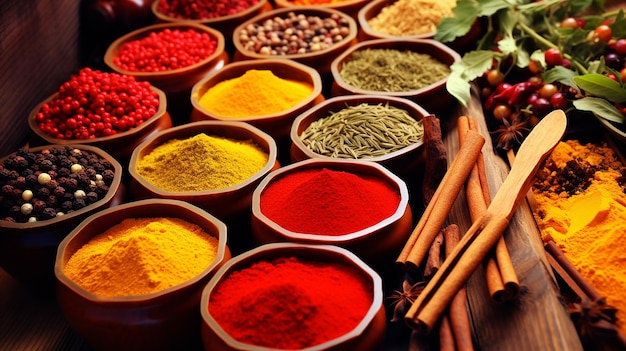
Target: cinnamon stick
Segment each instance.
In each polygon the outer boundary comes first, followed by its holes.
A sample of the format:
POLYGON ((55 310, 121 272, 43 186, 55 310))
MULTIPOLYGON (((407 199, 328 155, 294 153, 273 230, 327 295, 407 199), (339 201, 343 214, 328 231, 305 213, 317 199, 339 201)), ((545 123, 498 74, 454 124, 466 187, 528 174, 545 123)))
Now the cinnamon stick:
POLYGON ((419 267, 421 263, 424 259, 434 239, 439 232, 463 185, 478 157, 485 140, 478 132, 473 131, 469 131, 464 145, 460 147, 459 151, 438 187, 434 195, 405 245, 396 262, 402 264, 406 269, 419 267))
MULTIPOLYGON (((487 288, 492 299, 497 302, 502 302, 507 300, 511 300, 517 297, 519 292, 519 282, 510 257, 509 252, 503 237, 501 237, 498 241, 494 250, 489 255, 485 262, 487 288)), ((481 154, 466 181, 466 196, 470 214, 470 218, 474 221, 481 217, 486 211, 491 199, 489 188, 487 181, 484 159, 481 154)), ((465 141, 465 136, 468 130, 473 130, 478 132, 478 125, 475 119, 470 116, 460 116, 457 122, 458 133, 461 146, 465 141)))
POLYGON ((444 240, 443 233, 440 231, 431 245, 429 251, 427 260, 424 269, 423 273, 424 277, 429 277, 435 274, 441 265, 441 248, 443 244, 444 240))
MULTIPOLYGON (((444 315, 441 320, 439 328, 439 351, 453 351, 457 350, 455 344, 455 340, 450 320, 444 315)), ((463 350, 462 348, 458 350, 463 350)))
MULTIPOLYGON (((451 301, 448 312, 451 327, 457 349, 467 351, 472 351, 473 347, 470 320, 466 305, 467 301, 467 296, 466 287, 462 286, 451 301)), ((457 225, 452 224, 442 230, 445 242, 445 248, 446 256, 454 250, 460 240, 461 233, 457 225)))
POLYGON ((424 207, 427 207, 433 197, 447 170, 448 164, 447 150, 443 141, 440 120, 433 115, 425 115, 422 120, 424 132, 423 136, 424 150, 426 157, 424 171, 424 177, 422 185, 422 195, 424 207))
POLYGON ((584 278, 567 258, 562 251, 556 244, 554 241, 550 241, 545 244, 545 249, 550 255, 576 284, 585 293, 579 297, 586 295, 592 302, 602 297, 594 287, 584 278))

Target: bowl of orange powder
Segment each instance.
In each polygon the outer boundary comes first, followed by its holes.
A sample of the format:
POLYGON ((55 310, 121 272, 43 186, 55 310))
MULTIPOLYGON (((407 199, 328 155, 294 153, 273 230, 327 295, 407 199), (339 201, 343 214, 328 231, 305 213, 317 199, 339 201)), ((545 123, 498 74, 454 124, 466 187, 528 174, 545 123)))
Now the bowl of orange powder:
POLYGON ((200 295, 203 288, 224 262, 230 258, 225 224, 200 208, 181 201, 151 199, 123 204, 92 215, 79 224, 59 245, 56 259, 57 297, 63 313, 74 330, 96 349, 123 350, 185 349, 199 344, 200 337, 198 328, 200 295))
POLYGON ((297 349, 316 350, 375 350, 381 348, 386 329, 381 277, 350 251, 334 246, 326 245, 305 245, 289 243, 275 243, 261 246, 233 258, 210 280, 203 291, 200 309, 202 316, 202 339, 205 350, 293 350, 297 349))

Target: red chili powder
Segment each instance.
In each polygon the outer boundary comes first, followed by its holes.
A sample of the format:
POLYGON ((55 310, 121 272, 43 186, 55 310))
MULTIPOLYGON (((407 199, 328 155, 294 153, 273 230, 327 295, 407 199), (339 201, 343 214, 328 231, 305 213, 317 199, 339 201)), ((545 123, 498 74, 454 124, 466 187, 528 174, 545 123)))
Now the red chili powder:
POLYGON ((399 192, 388 183, 374 177, 362 176, 342 171, 335 171, 324 168, 307 170, 289 174, 271 183, 263 192, 260 199, 260 209, 271 220, 286 229, 295 232, 311 234, 336 235, 342 235, 355 232, 376 224, 392 215, 397 210, 400 199, 399 192))
POLYGON ((246 268, 232 273, 212 291, 208 306, 210 313, 221 327, 232 337, 241 342, 255 345, 281 349, 300 349, 320 344, 341 336, 355 328, 368 312, 372 302, 372 284, 362 279, 352 268, 343 265, 302 260, 294 257, 284 257, 269 261, 257 262, 246 268))

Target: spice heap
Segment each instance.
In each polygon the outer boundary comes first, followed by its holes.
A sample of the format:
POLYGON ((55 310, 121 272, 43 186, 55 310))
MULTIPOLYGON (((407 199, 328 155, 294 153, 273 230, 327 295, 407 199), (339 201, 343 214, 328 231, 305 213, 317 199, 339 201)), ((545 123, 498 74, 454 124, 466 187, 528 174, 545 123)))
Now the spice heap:
POLYGON ((269 155, 251 140, 237 140, 202 133, 186 139, 176 139, 170 140, 155 148, 137 162, 136 169, 139 174, 155 186, 165 191, 178 192, 190 192, 222 189, 241 183, 265 167, 269 159, 269 155))
POLYGON ((274 17, 263 22, 250 24, 237 33, 244 50, 264 55, 278 56, 311 53, 325 50, 344 40, 350 32, 349 20, 337 14, 333 14, 325 18, 290 12, 284 17, 274 17))
POLYGON ((149 82, 140 82, 131 76, 102 72, 83 67, 77 75, 72 76, 70 80, 61 85, 56 96, 48 102, 43 104, 35 118, 39 129, 45 133, 57 139, 88 139, 109 136, 135 128, 155 115, 159 107, 159 95, 151 90, 149 82))
POLYGON ((145 38, 129 41, 121 45, 118 52, 113 61, 116 65, 125 70, 137 72, 160 72, 173 70, 190 66, 207 58, 215 52, 217 41, 207 33, 191 29, 185 30, 165 28, 166 29, 149 33, 145 38))
POLYGON ((415 119, 409 115, 408 111, 386 104, 373 105, 365 103, 354 106, 349 106, 337 112, 333 112, 328 116, 317 120, 310 124, 301 134, 300 138, 306 147, 315 153, 336 158, 352 158, 356 159, 382 156, 391 153, 418 142, 422 139, 424 130, 422 122, 415 119))
POLYGON ((220 82, 207 90, 199 99, 199 104, 210 112, 219 116, 235 118, 262 116, 282 112, 294 107, 312 94, 314 88, 306 83, 277 77, 271 70, 256 70, 252 69, 245 72, 242 76, 220 82))
POLYGON ((64 268, 64 273, 73 281, 91 293, 102 296, 137 296, 161 291, 184 282, 203 272, 215 260, 219 240, 204 231, 201 227, 178 218, 129 218, 94 237, 72 255, 64 268))
POLYGON ((287 1, 291 3, 294 5, 302 6, 321 5, 337 4, 346 2, 355 1, 353 0, 289 0, 287 1))
POLYGON ((452 10, 456 4, 456 0, 398 0, 382 8, 377 15, 368 20, 367 24, 375 31, 384 34, 396 36, 410 36, 435 32, 439 23, 443 17, 447 17, 452 15, 452 10))
POLYGON ((348 84, 363 90, 391 92, 402 92, 420 89, 447 77, 450 73, 450 66, 425 53, 420 53, 408 50, 366 48, 354 52, 344 63, 339 72, 342 79, 348 84))
MULTIPOLYGON (((616 157, 611 148, 603 144, 582 144, 575 140, 569 140, 559 144, 538 174, 538 179, 533 187, 536 203, 535 216, 545 242, 553 240, 582 275, 607 299, 607 303, 614 306, 620 311, 626 311, 626 271, 624 264, 623 248, 626 237, 626 169, 616 157)), ((626 324, 618 320, 617 325, 622 332, 626 332, 626 324)))
POLYGON ((385 181, 374 177, 358 175, 342 171, 335 171, 324 168, 298 171, 284 176, 271 183, 262 193, 260 201, 260 207, 263 214, 282 227, 293 232, 309 234, 330 235, 342 235, 356 232, 374 225, 391 216, 398 210, 400 199, 398 191, 385 181))
POLYGON ((367 313, 372 302, 372 287, 370 283, 360 278, 353 268, 340 264, 316 262, 290 257, 285 257, 267 261, 255 262, 250 266, 231 273, 218 285, 211 295, 208 307, 209 311, 221 327, 233 338, 244 343, 278 349, 291 350, 307 348, 335 339, 354 329, 367 313))
POLYGON ((225 16, 234 15, 247 9, 257 4, 259 0, 170 0, 159 0, 158 7, 158 11, 170 17, 182 19, 192 19, 197 20, 208 19, 212 19, 225 16))
POLYGON ((60 147, 31 152, 25 148, 20 149, 14 154, 5 159, 0 166, 0 182, 2 186, 0 196, 0 219, 19 223, 46 220, 81 209, 97 202, 105 197, 115 176, 113 166, 105 159, 91 152, 69 147, 60 147))

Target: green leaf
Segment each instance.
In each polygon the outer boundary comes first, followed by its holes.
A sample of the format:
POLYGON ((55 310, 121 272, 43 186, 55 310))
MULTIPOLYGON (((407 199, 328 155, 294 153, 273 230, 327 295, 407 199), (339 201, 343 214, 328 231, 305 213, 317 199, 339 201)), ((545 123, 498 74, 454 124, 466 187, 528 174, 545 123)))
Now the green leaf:
POLYGON ((616 38, 622 38, 626 37, 626 21, 624 18, 624 11, 620 10, 616 17, 614 22, 608 26, 611 28, 613 37, 616 38))
POLYGON ((626 89, 617 82, 606 76, 594 73, 595 74, 589 74, 577 76, 573 78, 577 85, 588 94, 598 97, 607 99, 612 102, 622 103, 626 102, 626 89))
POLYGON ((494 14, 499 10, 508 8, 512 5, 508 2, 503 0, 479 0, 481 11, 481 16, 490 16, 494 14))
POLYGON ((508 36, 498 41, 497 46, 498 44, 498 48, 503 54, 508 55, 515 54, 518 50, 515 39, 510 36, 508 36))
POLYGON ((467 106, 471 96, 470 91, 471 89, 470 82, 479 77, 487 70, 491 68, 493 58, 500 54, 492 51, 479 50, 469 52, 464 55, 461 60, 451 65, 451 73, 448 77, 446 85, 448 92, 456 98, 463 106, 467 106))
POLYGON ((623 124, 625 122, 625 118, 623 114, 612 104, 606 100, 600 98, 590 97, 586 97, 581 99, 575 100, 573 102, 574 107, 579 110, 593 112, 597 116, 604 119, 617 123, 623 124))
POLYGON ((433 39, 443 42, 450 42, 459 37, 461 37, 469 32, 471 27, 475 21, 481 14, 481 10, 479 4, 470 0, 459 0, 453 10, 453 17, 444 17, 437 26, 437 30, 433 39))
POLYGON ((576 77, 577 73, 573 71, 562 66, 555 66, 555 67, 547 71, 542 74, 542 80, 547 83, 559 82, 570 87, 578 89, 578 87, 573 78, 576 77))
POLYGON ((451 74, 448 78, 446 83, 446 87, 447 91, 461 103, 466 108, 471 98, 471 87, 470 83, 463 79, 458 75, 451 74))

